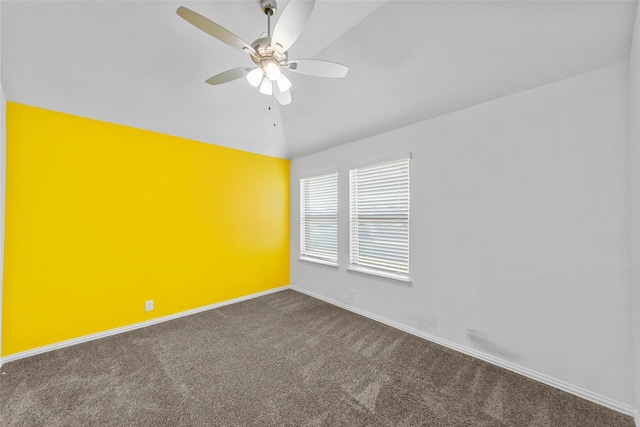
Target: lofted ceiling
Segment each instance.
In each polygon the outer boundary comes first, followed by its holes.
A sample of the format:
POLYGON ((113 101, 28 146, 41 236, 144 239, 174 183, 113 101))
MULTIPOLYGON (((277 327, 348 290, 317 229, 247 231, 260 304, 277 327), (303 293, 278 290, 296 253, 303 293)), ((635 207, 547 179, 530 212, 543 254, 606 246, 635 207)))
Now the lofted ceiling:
MULTIPOLYGON (((218 86, 205 85, 204 80, 227 69, 253 64, 247 55, 209 36, 175 15, 181 4, 205 16, 251 43, 267 28, 258 0, 208 1, 0 1, 1 35, 1 81, 6 100, 278 157, 293 158, 431 118, 619 62, 628 60, 637 1, 365 1, 318 0, 303 34, 289 52, 289 58, 314 58, 348 64, 350 71, 345 79, 322 79, 291 73, 293 104, 281 108, 242 79, 218 86)), ((276 20, 288 1, 278 0, 276 20)))

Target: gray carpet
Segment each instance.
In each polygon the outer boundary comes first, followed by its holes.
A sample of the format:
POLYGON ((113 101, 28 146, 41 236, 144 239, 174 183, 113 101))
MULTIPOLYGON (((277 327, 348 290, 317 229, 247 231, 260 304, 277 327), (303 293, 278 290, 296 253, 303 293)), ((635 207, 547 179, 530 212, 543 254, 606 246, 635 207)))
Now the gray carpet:
POLYGON ((325 426, 344 425, 369 426, 634 426, 632 418, 497 367, 295 292, 287 290, 225 307, 5 364, 0 377, 0 426, 214 426, 222 425, 325 426))

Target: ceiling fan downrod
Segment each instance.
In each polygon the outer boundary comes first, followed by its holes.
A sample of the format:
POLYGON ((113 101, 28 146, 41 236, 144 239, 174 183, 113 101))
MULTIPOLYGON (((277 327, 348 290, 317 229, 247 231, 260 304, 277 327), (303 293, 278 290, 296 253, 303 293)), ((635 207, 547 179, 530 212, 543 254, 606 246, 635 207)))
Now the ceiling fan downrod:
POLYGON ((270 20, 277 8, 277 4, 275 0, 261 0, 260 2, 262 11, 267 15, 267 37, 271 39, 271 29, 270 20))

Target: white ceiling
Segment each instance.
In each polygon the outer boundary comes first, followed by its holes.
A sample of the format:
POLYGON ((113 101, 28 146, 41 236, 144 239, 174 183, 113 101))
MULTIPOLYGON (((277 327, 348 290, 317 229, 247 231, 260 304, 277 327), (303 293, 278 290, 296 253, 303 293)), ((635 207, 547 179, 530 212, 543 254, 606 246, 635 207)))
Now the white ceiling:
MULTIPOLYGON (((1 80, 7 100, 278 157, 293 158, 437 116, 622 61, 628 61, 637 1, 318 1, 304 33, 288 53, 290 58, 314 58, 339 62, 351 67, 345 79, 322 79, 291 73, 293 104, 273 108, 273 98, 261 95, 243 79, 219 86, 205 85, 205 79, 231 68, 252 64, 248 56, 209 36, 175 15, 181 4, 211 19, 250 43, 266 29, 266 18, 260 10, 259 0, 207 1, 0 1, 1 30, 1 80)), ((288 1, 278 0, 280 13, 288 1)))

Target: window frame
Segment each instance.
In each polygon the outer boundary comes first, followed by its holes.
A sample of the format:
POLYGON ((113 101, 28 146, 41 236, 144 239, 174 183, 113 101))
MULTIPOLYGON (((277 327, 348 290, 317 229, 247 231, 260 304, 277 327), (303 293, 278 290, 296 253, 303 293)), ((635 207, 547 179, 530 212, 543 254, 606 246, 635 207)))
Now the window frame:
MULTIPOLYGON (((351 167, 349 173, 349 263, 347 271, 406 285, 411 285, 410 271, 410 176, 412 153, 382 159, 351 167), (362 224, 366 220, 369 225, 378 221, 382 226, 389 228, 389 224, 402 224, 407 230, 392 234, 391 239, 401 245, 406 243, 406 257, 401 257, 406 267, 397 269, 381 267, 381 263, 374 262, 370 263, 362 262, 360 250, 363 240, 358 238, 362 224), (397 178, 401 179, 400 193, 394 196, 399 200, 407 201, 397 206, 398 212, 406 208, 406 215, 393 214, 385 214, 393 211, 393 207, 388 203, 383 204, 381 212, 372 212, 369 206, 363 209, 368 213, 361 214, 358 203, 362 204, 363 193, 370 198, 372 189, 363 190, 358 181, 358 174, 375 174, 376 169, 392 168, 395 162, 407 169, 394 179, 386 179, 382 177, 375 185, 383 185, 397 182, 397 178), (406 161, 406 166, 401 165, 406 161)), ((383 247, 375 245, 374 238, 364 241, 379 256, 385 255, 383 247)), ((396 256, 392 255, 386 261, 391 264, 398 260, 396 256)), ((380 258, 384 263, 384 256, 380 258)), ((386 192, 380 189, 381 193, 386 192)), ((380 175, 385 175, 383 171, 380 175)))
POLYGON ((299 208, 300 222, 299 255, 298 260, 326 266, 339 267, 339 244, 338 240, 339 224, 339 170, 335 169, 316 173, 303 176, 299 178, 299 183, 300 199, 299 208), (305 194, 305 189, 309 180, 320 179, 331 176, 335 176, 335 191, 333 195, 335 198, 335 215, 331 214, 327 215, 315 215, 319 220, 333 219, 335 230, 335 257, 327 257, 318 253, 314 254, 313 250, 309 250, 307 229, 308 223, 305 218, 309 217, 307 198, 305 194))

